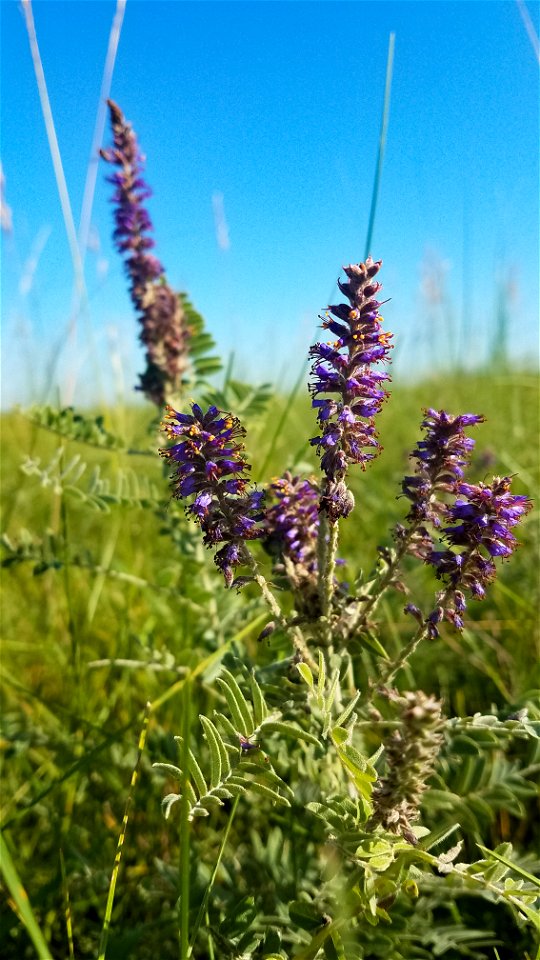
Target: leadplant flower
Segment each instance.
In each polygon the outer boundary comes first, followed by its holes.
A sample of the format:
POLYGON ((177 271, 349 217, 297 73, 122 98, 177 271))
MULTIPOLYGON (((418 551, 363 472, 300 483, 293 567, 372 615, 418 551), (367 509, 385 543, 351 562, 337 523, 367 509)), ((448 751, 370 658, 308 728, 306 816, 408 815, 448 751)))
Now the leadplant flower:
POLYGON ((115 228, 113 236, 117 248, 123 257, 130 284, 130 294, 141 325, 140 339, 146 350, 146 370, 140 377, 140 388, 152 402, 159 406, 178 392, 187 363, 187 350, 190 333, 180 297, 168 285, 162 263, 149 251, 155 246, 150 234, 154 228, 144 202, 152 193, 142 176, 144 158, 140 152, 136 136, 120 109, 112 100, 108 100, 113 136, 113 147, 100 151, 102 157, 118 169, 107 179, 116 187, 111 199, 115 207, 115 228))
POLYGON ((314 477, 303 478, 286 471, 283 476, 273 480, 267 489, 269 504, 265 514, 263 546, 273 559, 274 575, 285 575, 285 582, 293 591, 297 611, 313 619, 319 616, 317 539, 320 525, 319 510, 320 488, 314 477))
POLYGON ((308 576, 316 572, 317 562, 316 550, 319 521, 319 503, 320 491, 315 478, 303 478, 286 471, 283 477, 276 478, 269 484, 268 495, 275 501, 267 509, 265 519, 265 540, 264 545, 268 552, 277 558, 289 560, 298 568, 302 568, 308 576))
POLYGON ((435 569, 438 578, 446 584, 444 610, 444 617, 460 629, 463 625, 463 614, 466 608, 465 593, 479 600, 484 598, 487 584, 496 577, 495 557, 508 559, 518 545, 512 530, 533 506, 527 496, 511 494, 511 477, 495 477, 491 485, 462 483, 456 485, 457 500, 446 511, 447 526, 441 531, 450 547, 440 551, 433 550, 426 559, 435 569), (454 551, 451 547, 463 548, 454 551))
MULTIPOLYGON (((206 413, 194 402, 191 414, 180 413, 169 406, 162 427, 173 444, 160 450, 160 454, 172 467, 172 495, 176 500, 194 498, 185 510, 199 524, 204 534, 203 542, 209 547, 224 544, 215 554, 215 563, 223 574, 227 588, 233 585, 235 568, 244 564, 252 565, 252 559, 244 542, 262 537, 262 528, 264 492, 249 488, 247 474, 251 468, 243 453, 244 447, 241 441, 246 432, 237 419, 211 405, 206 413)), ((238 587, 249 578, 242 578, 235 583, 238 587)))
POLYGON ((381 451, 374 421, 388 395, 382 384, 390 379, 389 374, 374 370, 375 364, 389 360, 391 334, 382 332, 382 318, 378 312, 381 304, 375 297, 382 285, 374 280, 383 263, 368 257, 365 263, 353 264, 343 268, 348 278, 346 282, 338 281, 339 288, 350 302, 329 306, 322 326, 338 337, 334 342, 313 344, 308 355, 313 359, 311 391, 321 433, 309 441, 318 448, 326 481, 321 500, 321 508, 332 522, 349 514, 354 506, 354 501, 344 482, 349 464, 360 464, 363 469, 381 451))
POLYGON ((455 495, 457 482, 463 478, 464 468, 468 465, 475 441, 464 433, 465 428, 484 422, 484 416, 469 413, 453 416, 443 410, 439 411, 430 408, 425 410, 421 427, 426 433, 409 457, 416 462, 415 474, 404 478, 402 482, 402 492, 411 503, 406 525, 398 524, 394 531, 394 538, 401 548, 400 553, 407 552, 425 560, 433 550, 433 539, 426 525, 439 529, 447 516, 447 495, 455 495))

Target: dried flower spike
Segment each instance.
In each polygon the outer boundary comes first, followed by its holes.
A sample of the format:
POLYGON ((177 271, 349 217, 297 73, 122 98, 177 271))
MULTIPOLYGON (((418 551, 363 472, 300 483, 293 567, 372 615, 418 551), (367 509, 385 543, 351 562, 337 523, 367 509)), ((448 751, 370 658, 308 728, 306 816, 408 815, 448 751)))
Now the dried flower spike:
POLYGON ((390 735, 384 745, 388 773, 377 782, 373 792, 374 811, 371 821, 372 826, 379 824, 389 831, 403 836, 415 846, 418 842, 412 830, 412 823, 418 819, 422 795, 427 787, 427 782, 434 768, 442 742, 442 730, 444 723, 441 713, 441 701, 420 691, 398 694, 391 693, 387 695, 401 707, 401 728, 390 735))
POLYGON ((226 586, 233 585, 234 568, 250 561, 244 542, 258 538, 263 534, 260 522, 264 517, 263 507, 264 493, 254 490, 247 492, 248 480, 246 475, 251 468, 243 454, 244 446, 239 440, 246 434, 238 419, 211 406, 206 413, 196 404, 192 404, 192 414, 183 414, 169 406, 162 426, 173 445, 159 451, 173 468, 172 482, 173 496, 177 499, 195 498, 186 509, 200 525, 204 534, 204 544, 210 547, 220 543, 225 544, 215 554, 215 563, 224 575, 226 586))
POLYGON ((348 278, 346 282, 338 281, 339 288, 350 302, 329 306, 323 325, 339 338, 332 343, 315 343, 308 353, 313 360, 310 390, 322 433, 310 441, 321 453, 321 467, 328 480, 321 500, 321 508, 332 522, 349 514, 355 503, 344 482, 348 465, 358 463, 363 467, 380 452, 374 420, 388 394, 381 384, 390 379, 388 374, 373 370, 376 363, 388 361, 391 335, 381 332, 382 319, 378 312, 381 303, 375 297, 382 286, 374 279, 383 263, 368 257, 365 263, 353 264, 343 268, 348 278))
POLYGON ((134 132, 115 103, 108 100, 113 136, 113 147, 99 152, 104 159, 118 168, 108 179, 116 188, 112 198, 115 209, 115 230, 113 236, 117 249, 125 258, 126 271, 130 281, 130 294, 142 327, 140 338, 146 349, 147 368, 140 378, 140 388, 155 405, 161 406, 167 397, 177 392, 187 365, 187 348, 189 333, 181 300, 166 282, 163 265, 149 252, 155 244, 149 235, 153 228, 143 201, 152 194, 142 177, 143 161, 134 132))

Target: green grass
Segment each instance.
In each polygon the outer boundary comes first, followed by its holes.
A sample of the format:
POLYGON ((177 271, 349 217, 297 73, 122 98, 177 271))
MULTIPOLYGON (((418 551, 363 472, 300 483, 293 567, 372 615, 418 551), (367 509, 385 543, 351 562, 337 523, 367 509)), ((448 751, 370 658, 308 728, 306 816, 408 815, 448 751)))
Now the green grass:
MULTIPOLYGON (((3 571, 3 775, 2 814, 11 857, 53 956, 68 956, 61 857, 63 853, 77 958, 97 956, 111 873, 136 758, 145 702, 154 702, 146 749, 141 760, 112 913, 107 958, 156 958, 156 941, 163 960, 178 956, 179 838, 163 820, 160 805, 164 782, 150 770, 153 760, 176 759, 173 736, 181 731, 185 670, 192 669, 191 716, 213 707, 216 694, 211 684, 224 649, 267 663, 278 654, 273 646, 258 645, 255 638, 266 620, 255 592, 249 587, 241 599, 226 594, 196 535, 177 534, 177 543, 160 531, 174 527, 174 509, 157 516, 154 508, 111 505, 107 512, 91 508, 71 491, 61 495, 19 469, 27 453, 47 464, 61 445, 65 446, 60 471, 77 452, 89 466, 76 485, 83 490, 95 464, 112 480, 127 463, 139 478, 146 475, 164 497, 167 487, 160 458, 108 452, 61 440, 15 412, 3 415, 4 529, 13 543, 25 528, 35 541, 51 533, 56 539, 54 565, 39 574, 32 562, 14 564, 3 571)), ((531 373, 512 372, 443 377, 411 386, 397 384, 379 422, 384 453, 368 472, 353 479, 357 510, 341 527, 340 555, 348 558, 347 578, 372 568, 378 544, 388 543, 390 527, 406 513, 406 501, 397 499, 408 456, 418 437, 422 406, 484 413, 488 422, 475 430, 477 445, 471 475, 475 480, 516 473, 516 491, 534 497, 538 489, 538 380, 531 373)), ((418 651, 411 666, 419 686, 444 696, 447 712, 465 715, 498 707, 510 710, 525 701, 539 681, 532 672, 538 660, 537 523, 534 511, 520 530, 521 549, 503 570, 485 602, 471 605, 464 634, 444 630, 441 640, 418 651)), ((301 392, 292 405, 280 400, 248 427, 247 448, 255 479, 262 482, 261 467, 270 451, 269 476, 291 469, 316 471, 316 456, 306 440, 316 432, 307 397, 301 392), (275 444, 273 428, 285 405, 289 409, 275 444)), ((19 960, 36 955, 14 899, 1 907, 3 956, 19 960)), ((120 427, 131 447, 148 448, 146 427, 153 414, 146 408, 107 411, 106 422, 113 432, 120 427)), ((384 605, 384 644, 395 654, 408 629, 399 596, 384 605)), ((488 840, 492 847, 509 829, 518 844, 524 833, 520 822, 508 825, 495 820, 488 840)), ((204 890, 210 881, 212 864, 192 864, 192 882, 204 890)), ((410 581, 420 589, 431 580, 422 568, 410 581)))

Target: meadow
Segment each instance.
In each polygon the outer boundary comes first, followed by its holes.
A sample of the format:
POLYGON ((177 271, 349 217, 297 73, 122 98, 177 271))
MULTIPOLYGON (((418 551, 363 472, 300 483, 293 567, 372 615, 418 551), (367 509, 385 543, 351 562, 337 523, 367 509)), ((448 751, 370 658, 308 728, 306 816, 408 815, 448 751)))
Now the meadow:
MULTIPOLYGON (((285 637, 256 642, 265 620, 264 605, 252 585, 239 597, 226 591, 198 537, 170 497, 166 471, 157 455, 150 408, 108 409, 96 425, 95 412, 48 427, 35 423, 44 416, 18 411, 3 415, 4 572, 3 657, 4 712, 2 817, 9 849, 52 956, 93 957, 98 953, 110 877, 130 783, 145 702, 153 703, 147 738, 133 795, 107 951, 108 958, 178 957, 178 899, 181 883, 178 823, 164 820, 161 806, 165 783, 151 763, 177 759, 174 738, 181 730, 186 681, 189 677, 194 749, 202 750, 195 714, 208 714, 224 700, 214 684, 221 667, 269 669, 289 656, 285 637), (103 430, 124 440, 124 450, 100 448, 103 430)), ((495 368, 473 375, 449 374, 413 385, 396 384, 381 417, 382 456, 353 482, 357 510, 342 526, 341 553, 348 558, 347 578, 373 566, 378 545, 390 544, 389 529, 405 515, 399 490, 423 406, 484 412, 471 472, 517 474, 520 491, 532 495, 538 482, 537 380, 531 372, 495 368)), ((471 603, 463 632, 444 626, 439 639, 423 645, 410 662, 401 685, 443 698, 446 716, 510 715, 528 706, 530 718, 538 717, 538 622, 536 521, 530 515, 520 531, 521 546, 482 603, 471 603)), ((538 802, 535 785, 540 762, 537 741, 510 740, 478 745, 463 736, 457 762, 444 761, 424 798, 423 819, 429 826, 458 821, 469 854, 478 838, 490 849, 511 841, 516 861, 534 873, 538 834, 538 802)), ((249 918, 249 894, 269 913, 280 913, 275 898, 293 891, 290 860, 294 832, 301 843, 306 827, 290 813, 253 803, 242 797, 207 908, 206 922, 228 939, 200 946, 196 956, 252 956, 236 951, 239 902, 249 918)), ((431 907, 439 937, 430 946, 428 926, 403 956, 533 957, 533 934, 517 925, 507 908, 469 895, 456 898, 450 907, 439 899, 431 907)), ((306 440, 313 432, 313 416, 303 390, 294 398, 276 398, 246 420, 254 480, 281 474, 284 469, 315 471, 317 458, 306 440)), ((190 879, 192 919, 208 885, 228 813, 219 811, 195 825, 190 879)), ((2 907, 3 957, 22 958, 36 955, 12 897, 2 907)), ((392 657, 397 653, 409 629, 398 593, 383 603, 379 638, 392 657)), ((382 935, 363 956, 399 956, 395 942, 382 935)), ((376 728, 362 739, 369 752, 379 742, 376 728)), ((413 587, 422 589, 425 570, 414 571, 413 587)), ((253 956, 271 955, 261 947, 253 956)))
MULTIPOLYGON (((1 955, 8 960, 157 960, 540 960, 540 842, 538 777, 540 766, 538 523, 534 500, 539 487, 539 381, 536 368, 512 360, 510 284, 501 285, 485 360, 472 369, 466 296, 459 336, 436 268, 424 288, 429 326, 432 375, 388 376, 393 342, 380 313, 378 270, 371 249, 388 122, 395 34, 390 33, 380 139, 363 262, 342 267, 335 303, 327 307, 292 388, 243 381, 217 352, 211 331, 186 294, 173 289, 154 248, 141 153, 135 132, 115 102, 108 100, 111 133, 100 159, 112 191, 113 243, 123 263, 144 365, 133 400, 92 407, 45 402, 2 412, 2 650, 1 955), (447 329, 432 330, 437 315, 447 329)), ((78 241, 67 199, 29 0, 23 6, 78 288, 78 307, 85 313, 83 256, 89 239, 92 177, 78 241)), ((125 4, 119 1, 101 91, 109 88, 125 4)), ((222 195, 213 195, 217 239, 221 252, 229 248, 222 195)))

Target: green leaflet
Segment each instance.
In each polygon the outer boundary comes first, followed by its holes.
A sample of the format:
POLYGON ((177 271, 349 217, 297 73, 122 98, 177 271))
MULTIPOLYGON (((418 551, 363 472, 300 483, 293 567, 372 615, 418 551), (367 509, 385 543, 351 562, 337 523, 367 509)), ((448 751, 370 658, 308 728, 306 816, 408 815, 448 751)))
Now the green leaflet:
POLYGON ((289 800, 284 796, 268 786, 263 782, 259 780, 251 780, 248 784, 249 789, 270 799, 279 804, 290 806, 289 800))
POLYGON ((234 722, 237 726, 238 733, 247 738, 252 734, 255 726, 252 712, 235 679, 229 671, 223 668, 221 676, 216 681, 219 686, 222 690, 225 696, 234 722))
POLYGON ((262 691, 253 672, 250 677, 250 684, 253 702, 253 708, 255 724, 259 727, 268 715, 268 710, 262 691))
POLYGON ((200 715, 200 720, 203 727, 210 752, 210 763, 211 767, 210 786, 215 787, 220 784, 222 777, 222 750, 220 746, 220 737, 217 730, 212 722, 203 715, 200 715))
POLYGON ((264 723, 263 728, 264 732, 277 732, 296 740, 300 740, 320 746, 320 742, 317 737, 307 731, 292 723, 271 720, 264 723))

